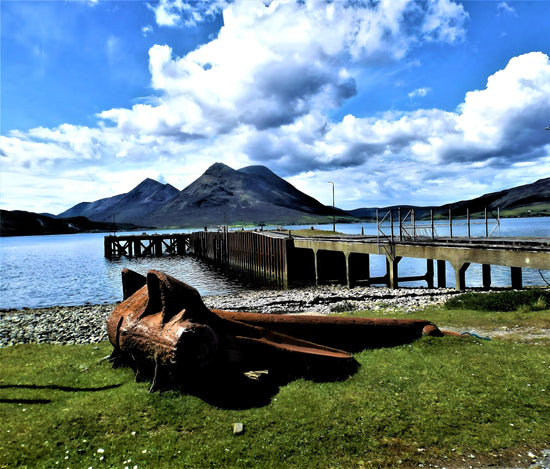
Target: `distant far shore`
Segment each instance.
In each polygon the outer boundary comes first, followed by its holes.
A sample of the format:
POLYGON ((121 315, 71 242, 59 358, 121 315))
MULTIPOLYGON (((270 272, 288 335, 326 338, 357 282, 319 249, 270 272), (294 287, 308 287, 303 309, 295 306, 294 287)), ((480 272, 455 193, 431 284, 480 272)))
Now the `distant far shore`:
MULTIPOLYGON (((187 230, 202 231, 205 227, 189 226, 139 226, 129 223, 114 223, 92 221, 84 217, 62 218, 55 218, 45 215, 22 211, 12 211, 0 210, 0 237, 31 236, 59 235, 66 234, 93 233, 140 232, 150 232, 158 230, 187 230)), ((263 226, 288 226, 295 225, 304 226, 332 224, 332 220, 327 218, 315 220, 296 220, 292 222, 270 222, 259 225, 251 222, 244 222, 229 225, 229 229, 251 229, 263 226)), ((520 212, 510 210, 500 211, 499 219, 536 218, 550 217, 550 211, 545 209, 538 211, 534 209, 520 212)), ((339 217, 334 221, 341 225, 349 224, 376 223, 375 215, 363 218, 346 219, 339 217)), ((431 219, 424 208, 424 215, 415 217, 417 222, 429 222, 431 219)), ((469 214, 472 221, 484 219, 483 211, 469 214)), ((439 213, 434 216, 433 220, 437 222, 448 220, 448 215, 439 213)), ((468 219, 465 214, 452 214, 453 221, 462 221, 468 219)), ((205 224, 209 229, 213 229, 224 224, 213 221, 205 224)), ((381 211, 381 215, 387 212, 381 211)), ((494 219, 494 214, 490 216, 494 219)))

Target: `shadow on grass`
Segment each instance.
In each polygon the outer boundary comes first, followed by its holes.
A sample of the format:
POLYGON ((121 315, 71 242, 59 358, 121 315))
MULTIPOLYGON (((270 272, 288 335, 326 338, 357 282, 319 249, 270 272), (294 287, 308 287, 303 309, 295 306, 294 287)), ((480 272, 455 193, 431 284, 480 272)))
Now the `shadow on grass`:
MULTIPOLYGON (((55 390, 67 392, 94 392, 107 390, 119 387, 120 384, 91 388, 83 388, 64 386, 51 384, 47 385, 25 384, 9 384, 5 385, 0 385, 0 389, 20 389, 43 390, 41 389, 55 390)), ((7 398, 0 398, 0 404, 47 404, 53 402, 51 399, 31 399, 17 398, 13 399, 7 398)))
POLYGON ((117 384, 91 388, 83 388, 64 386, 57 385, 51 384, 46 385, 24 384, 9 384, 5 385, 0 385, 0 389, 8 389, 12 388, 21 389, 43 389, 58 390, 68 392, 91 392, 102 391, 116 388, 121 386, 121 384, 117 384))
MULTIPOLYGON (((264 406, 269 404, 280 388, 297 379, 304 379, 316 382, 343 381, 357 372, 359 366, 357 361, 351 357, 350 361, 335 363, 331 365, 325 361, 317 363, 302 363, 298 360, 293 364, 286 363, 287 366, 273 366, 265 370, 246 373, 236 369, 210 369, 208 373, 201 373, 185 383, 179 383, 176 387, 180 392, 197 397, 209 404, 219 408, 237 410, 264 406)), ((165 389, 175 389, 172 381, 165 389)), ((160 383, 158 390, 162 392, 164 386, 160 383)))

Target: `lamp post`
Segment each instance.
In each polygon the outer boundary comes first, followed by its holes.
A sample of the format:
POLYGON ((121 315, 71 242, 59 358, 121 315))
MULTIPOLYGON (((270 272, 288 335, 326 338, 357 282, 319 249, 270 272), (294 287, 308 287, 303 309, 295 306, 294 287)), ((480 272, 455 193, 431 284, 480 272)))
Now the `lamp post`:
POLYGON ((332 197, 333 215, 333 232, 335 232, 335 206, 334 187, 334 182, 330 181, 327 182, 331 184, 332 184, 332 197))

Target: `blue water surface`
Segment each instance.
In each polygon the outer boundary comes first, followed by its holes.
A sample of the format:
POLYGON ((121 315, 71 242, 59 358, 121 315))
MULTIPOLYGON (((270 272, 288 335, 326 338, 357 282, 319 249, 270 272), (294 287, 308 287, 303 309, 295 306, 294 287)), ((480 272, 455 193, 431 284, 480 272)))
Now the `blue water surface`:
MULTIPOLYGON (((122 299, 120 273, 124 266, 143 274, 150 269, 161 270, 197 288, 202 295, 222 294, 237 291, 249 286, 212 268, 207 264, 187 256, 151 258, 124 258, 112 261, 105 259, 103 249, 103 239, 106 233, 85 233, 81 234, 14 237, 0 238, 0 309, 47 306, 113 303, 122 299)), ((501 219, 500 235, 510 237, 523 236, 550 237, 550 218, 529 218, 525 219, 501 219)), ((426 270, 426 261, 421 259, 404 259, 399 263, 400 275, 405 276, 423 275, 426 270)), ((336 230, 348 234, 377 235, 377 223, 359 224, 336 224, 336 230)), ((494 266, 492 270, 492 286, 510 286, 510 268, 494 266)), ((481 266, 472 264, 467 272, 467 287, 482 286, 481 266)), ((537 270, 523 269, 523 285, 545 285, 537 270)), ((382 276, 385 272, 385 257, 381 256, 371 256, 371 276, 382 276)), ((486 230, 485 223, 471 226, 471 236, 483 236, 486 230)), ((467 227, 453 222, 453 236, 467 235, 467 227)), ((448 224, 443 223, 435 227, 439 236, 448 236, 448 224)), ((447 265, 447 285, 453 287, 454 273, 451 266, 447 265)), ((425 282, 408 282, 401 286, 425 286, 425 282)), ((315 225, 316 228, 331 230, 333 225, 315 225)), ((543 271, 544 277, 550 280, 550 271, 543 271)), ((187 232, 190 230, 169 230, 168 232, 187 232)), ((289 226, 290 229, 300 229, 304 226, 289 226)))

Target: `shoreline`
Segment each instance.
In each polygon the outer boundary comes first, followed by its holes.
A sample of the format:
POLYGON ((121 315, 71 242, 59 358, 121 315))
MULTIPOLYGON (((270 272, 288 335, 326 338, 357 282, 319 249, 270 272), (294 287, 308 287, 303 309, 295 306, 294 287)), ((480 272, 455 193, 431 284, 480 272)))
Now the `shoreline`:
MULTIPOLYGON (((397 310, 407 313, 412 313, 430 305, 442 304, 450 297, 460 293, 453 289, 401 288, 394 290, 384 287, 358 287, 350 288, 340 285, 325 285, 314 287, 310 286, 285 290, 247 290, 220 295, 204 296, 203 301, 209 308, 236 311, 259 312, 269 314, 328 314, 332 312, 359 310, 370 310, 374 311, 387 310, 388 314, 397 310)), ((31 343, 70 344, 97 343, 107 340, 106 321, 113 309, 118 303, 113 304, 61 306, 0 310, 0 347, 31 343)))

